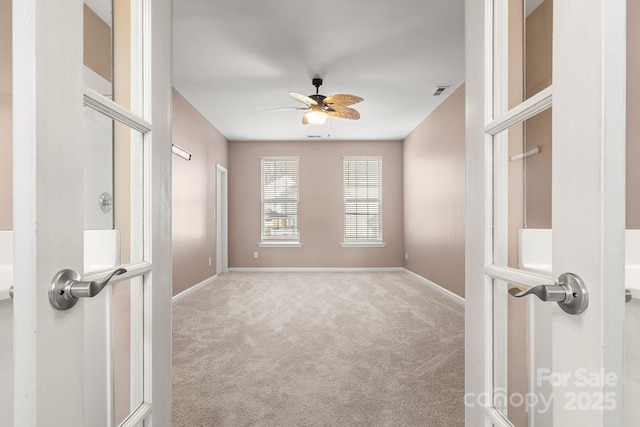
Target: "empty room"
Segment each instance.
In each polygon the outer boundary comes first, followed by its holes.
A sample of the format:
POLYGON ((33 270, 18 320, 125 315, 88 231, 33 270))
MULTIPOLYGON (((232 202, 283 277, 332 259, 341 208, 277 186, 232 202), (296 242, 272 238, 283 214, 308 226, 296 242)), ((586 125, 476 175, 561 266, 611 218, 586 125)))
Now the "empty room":
POLYGON ((640 237, 640 45, 640 0, 376 0, 243 2, 230 0, 0 0, 0 427, 81 426, 119 427, 166 426, 635 426, 640 415, 640 237))
POLYGON ((190 160, 173 156, 173 313, 173 425, 462 425, 464 421, 464 65, 464 13, 463 2, 411 3, 401 8, 390 2, 377 2, 364 11, 358 3, 342 4, 338 15, 329 4, 315 8, 287 2, 262 8, 230 1, 205 4, 196 2, 174 3, 174 48, 173 143, 189 153, 190 160), (221 196, 218 178, 227 186, 221 196), (435 5, 439 13, 426 13, 435 5))

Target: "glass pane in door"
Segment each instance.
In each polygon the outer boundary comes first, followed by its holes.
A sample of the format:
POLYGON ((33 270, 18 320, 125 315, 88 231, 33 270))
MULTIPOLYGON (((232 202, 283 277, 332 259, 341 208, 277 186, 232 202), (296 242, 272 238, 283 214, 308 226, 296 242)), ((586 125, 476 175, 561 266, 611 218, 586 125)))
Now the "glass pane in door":
POLYGON ((111 0, 87 0, 83 5, 83 62, 85 66, 84 73, 84 79, 85 87, 91 88, 109 99, 113 99, 113 70, 112 57, 113 47, 112 24, 112 7, 111 0))
MULTIPOLYGON (((12 109, 13 94, 12 85, 12 16, 11 0, 0 0, 0 230, 8 231, 13 229, 13 198, 12 131, 12 122, 13 118, 12 109)), ((0 265, 4 264, 0 258, 0 265)))
MULTIPOLYGON (((10 0, 0 0, 0 318, 5 319, 7 323, 0 326, 4 330, 11 330, 10 302, 5 300, 9 298, 8 292, 13 280, 13 247, 12 243, 13 217, 13 137, 12 128, 13 112, 12 43, 12 9, 10 0)), ((11 346, 9 345, 0 350, 0 360, 10 361, 11 346)), ((0 390, 6 386, 11 388, 11 381, 3 382, 0 377, 0 390)), ((0 410, 5 404, 11 407, 11 402, 0 402, 0 410)), ((9 335, 8 342, 12 341, 9 335)))
POLYGON ((552 50, 553 0, 508 0, 508 9, 508 108, 511 109, 551 85, 552 81, 552 50))
POLYGON ((548 109, 525 121, 514 125, 494 137, 494 203, 494 264, 505 267, 516 268, 543 274, 551 274, 551 228, 552 224, 551 185, 552 153, 551 127, 552 123, 552 110, 548 109))
POLYGON ((626 229, 640 230, 640 169, 638 165, 640 161, 640 42, 640 26, 636 24, 640 21, 640 0, 628 0, 627 5, 627 86, 627 93, 626 100, 627 104, 626 127, 627 146, 626 151, 626 181, 627 185, 626 208, 626 229))
POLYGON ((112 288, 112 344, 113 390, 114 414, 115 426, 120 424, 143 403, 144 394, 143 347, 143 315, 143 277, 137 277, 131 280, 117 283, 112 288))
POLYGON ((637 166, 640 161, 640 42, 640 28, 637 24, 640 20, 640 0, 627 0, 627 82, 626 145, 626 270, 625 287, 631 290, 634 297, 630 302, 625 305, 625 380, 624 384, 625 394, 625 420, 640 420, 640 407, 637 403, 640 395, 640 298, 640 250, 640 170, 637 166))
POLYGON ((514 425, 520 427, 525 427, 529 425, 528 414, 530 410, 528 400, 531 383, 529 372, 531 367, 529 357, 531 351, 529 337, 529 312, 528 301, 511 297, 507 293, 508 288, 516 285, 512 283, 495 281, 494 289, 493 332, 493 398, 492 403, 495 409, 506 419, 514 425))
POLYGON ((114 101, 123 107, 140 116, 144 113, 142 100, 143 80, 142 57, 142 0, 86 0, 84 4, 84 44, 85 86, 114 101))
POLYGON ((547 378, 551 370, 551 348, 545 340, 548 338, 551 313, 549 305, 532 298, 519 299, 508 294, 508 289, 514 287, 519 288, 518 284, 497 280, 493 280, 493 364, 492 368, 493 392, 492 406, 506 419, 516 427, 548 425, 552 412, 552 390, 547 378))
POLYGON ((112 269, 119 265, 143 261, 143 225, 142 221, 143 207, 143 134, 111 119, 103 114, 89 107, 85 107, 83 125, 85 145, 84 155, 85 161, 84 168, 85 174, 84 185, 85 273, 112 269))
MULTIPOLYGON (((13 96, 12 83, 12 0, 0 0, 0 343, 0 396, 13 396, 13 343, 13 313, 12 302, 9 298, 9 290, 13 282, 13 154, 12 144, 13 96)), ((4 422, 13 425, 13 398, 0 399, 0 413, 4 422)))
POLYGON ((507 419, 515 425, 527 425, 528 404, 525 398, 529 388, 528 363, 529 348, 528 333, 528 315, 527 301, 510 298, 507 291, 512 284, 495 280, 494 285, 494 298, 493 321, 494 325, 493 356, 493 406, 507 419))

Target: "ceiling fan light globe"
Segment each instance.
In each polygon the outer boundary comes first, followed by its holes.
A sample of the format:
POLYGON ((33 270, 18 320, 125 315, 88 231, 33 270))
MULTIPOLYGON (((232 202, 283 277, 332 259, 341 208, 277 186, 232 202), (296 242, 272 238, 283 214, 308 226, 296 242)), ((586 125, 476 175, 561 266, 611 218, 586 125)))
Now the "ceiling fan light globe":
POLYGON ((316 125, 322 125, 326 123, 329 117, 327 113, 323 111, 310 111, 306 113, 307 120, 309 124, 316 125))

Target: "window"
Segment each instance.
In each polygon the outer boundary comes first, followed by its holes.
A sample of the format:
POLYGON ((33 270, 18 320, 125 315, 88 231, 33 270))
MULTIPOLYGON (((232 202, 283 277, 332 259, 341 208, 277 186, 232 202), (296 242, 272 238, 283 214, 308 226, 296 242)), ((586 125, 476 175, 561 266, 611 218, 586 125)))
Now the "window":
POLYGON ((382 230, 381 211, 382 197, 381 192, 382 157, 368 157, 354 158, 350 157, 343 160, 344 191, 344 218, 345 229, 343 245, 358 244, 373 245, 382 245, 382 230))
POLYGON ((294 244, 299 243, 298 212, 299 192, 298 176, 299 164, 299 158, 262 158, 261 162, 262 188, 262 243, 287 244, 294 244))

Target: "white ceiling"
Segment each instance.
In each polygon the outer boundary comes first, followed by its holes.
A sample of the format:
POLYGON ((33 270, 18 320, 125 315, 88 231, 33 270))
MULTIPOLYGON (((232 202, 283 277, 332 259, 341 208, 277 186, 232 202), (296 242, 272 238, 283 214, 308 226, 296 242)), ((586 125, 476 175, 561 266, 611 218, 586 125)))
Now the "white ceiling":
POLYGON ((311 136, 337 140, 402 140, 464 80, 464 0, 326 0, 315 2, 299 0, 174 0, 174 85, 228 140, 305 140, 311 136), (358 121, 332 118, 323 126, 301 125, 302 111, 268 112, 263 110, 277 107, 302 106, 286 94, 292 91, 308 95, 316 92, 310 81, 316 75, 325 79, 320 94, 348 93, 363 97, 364 101, 354 106, 362 115, 358 121), (451 86, 441 97, 431 96, 436 87, 442 85, 451 86))

